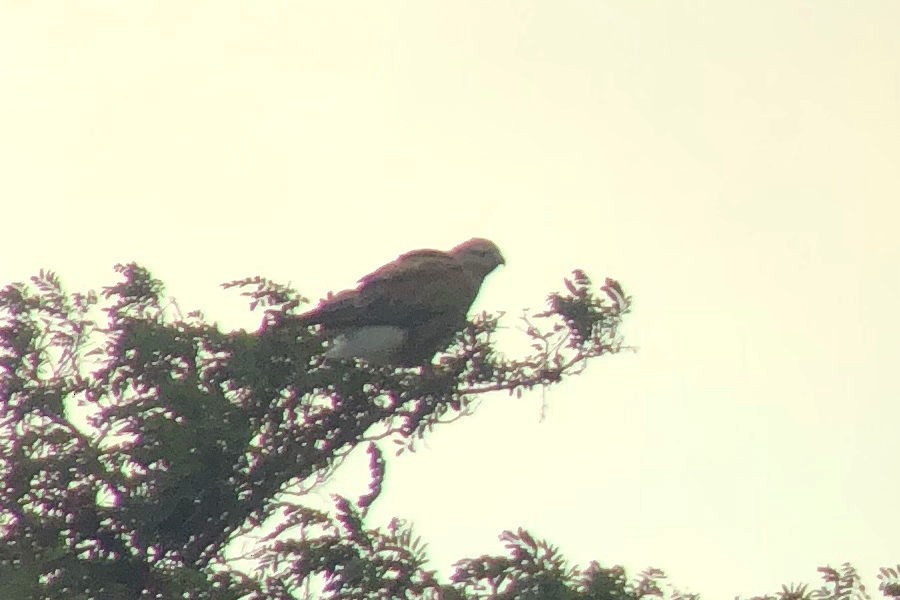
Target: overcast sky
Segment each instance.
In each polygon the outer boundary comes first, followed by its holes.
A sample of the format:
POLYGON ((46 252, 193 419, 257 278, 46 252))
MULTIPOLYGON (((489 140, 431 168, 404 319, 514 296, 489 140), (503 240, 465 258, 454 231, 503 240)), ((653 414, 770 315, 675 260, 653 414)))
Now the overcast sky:
POLYGON ((524 525, 577 560, 664 568, 675 584, 711 599, 774 592, 785 582, 816 579, 816 566, 851 561, 868 572, 899 561, 900 445, 897 203, 900 197, 900 3, 819 1, 291 2, 84 2, 0 2, 0 283, 23 279, 44 267, 56 270, 72 291, 111 284, 115 262, 135 260, 150 268, 185 309, 198 308, 227 328, 257 326, 239 295, 219 288, 222 281, 258 274, 293 284, 312 299, 353 284, 356 278, 410 248, 448 248, 472 236, 491 237, 504 251, 508 264, 489 278, 477 306, 491 311, 538 307, 572 268, 619 279, 636 303, 625 332, 639 352, 596 361, 586 374, 546 391, 547 417, 539 422, 540 393, 519 400, 491 396, 476 416, 438 431, 418 453, 390 462, 385 493, 374 510, 374 525, 396 515, 414 520, 441 570, 458 558, 499 551, 499 531, 524 525))

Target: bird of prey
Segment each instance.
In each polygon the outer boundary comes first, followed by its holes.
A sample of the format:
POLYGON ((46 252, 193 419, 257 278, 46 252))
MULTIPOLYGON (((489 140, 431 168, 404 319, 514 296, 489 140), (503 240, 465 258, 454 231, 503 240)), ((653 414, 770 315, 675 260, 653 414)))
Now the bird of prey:
POLYGON ((294 318, 302 325, 319 325, 332 342, 324 356, 338 359, 359 358, 373 364, 407 367, 420 365, 431 360, 435 353, 447 346, 466 323, 468 310, 475 299, 486 276, 505 261, 497 246, 488 239, 473 238, 446 252, 427 249, 411 251, 360 279, 358 288, 344 291, 323 300, 315 309, 294 318))

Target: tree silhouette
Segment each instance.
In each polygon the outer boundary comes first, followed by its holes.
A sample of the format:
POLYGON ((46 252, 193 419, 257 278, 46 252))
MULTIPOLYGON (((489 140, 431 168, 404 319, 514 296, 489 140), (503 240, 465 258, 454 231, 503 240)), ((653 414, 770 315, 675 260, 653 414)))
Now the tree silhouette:
MULTIPOLYGON (((380 494, 386 462, 384 444, 409 452, 434 428, 471 414, 490 391, 518 394, 535 387, 559 385, 595 358, 624 350, 619 328, 631 301, 611 278, 596 290, 586 275, 576 270, 561 292, 550 294, 547 311, 523 316, 523 334, 532 348, 525 356, 506 358, 495 347, 498 316, 477 314, 452 345, 427 368, 395 369, 322 359, 322 338, 311 328, 291 326, 290 316, 306 301, 292 289, 258 277, 225 284, 248 297, 252 309, 265 311, 260 332, 223 332, 196 313, 183 314, 163 294, 163 285, 139 265, 118 265, 121 280, 99 294, 66 294, 56 276, 48 271, 0 292, 0 598, 96 599, 169 598, 215 599, 324 598, 499 598, 633 599, 657 596, 688 598, 666 584, 663 572, 651 569, 630 579, 621 567, 569 567, 556 548, 522 530, 502 534, 506 554, 461 560, 449 581, 442 582, 427 567, 427 549, 408 524, 396 518, 384 530, 365 526, 367 510, 380 494), (368 492, 356 499, 335 496, 333 511, 316 510, 303 503, 304 493, 323 484, 355 448, 365 447, 370 459, 368 492), (264 528, 268 531, 251 553, 255 567, 245 574, 227 559, 228 543, 264 528)), ((826 587, 809 593, 806 587, 786 588, 776 598, 849 598, 860 592, 855 570, 825 571, 826 587)), ((899 596, 896 570, 884 569, 880 586, 885 595, 899 596)))

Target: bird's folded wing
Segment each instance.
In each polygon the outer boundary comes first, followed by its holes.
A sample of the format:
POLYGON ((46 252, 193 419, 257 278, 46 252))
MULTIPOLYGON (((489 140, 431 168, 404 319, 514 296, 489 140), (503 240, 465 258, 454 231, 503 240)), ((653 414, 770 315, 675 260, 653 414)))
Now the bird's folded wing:
POLYGON ((420 250, 405 254, 361 279, 359 288, 338 294, 300 318, 307 323, 319 323, 327 327, 338 327, 368 325, 387 325, 410 326, 432 317, 449 313, 464 317, 478 289, 456 259, 443 252, 432 250, 420 250))
POLYGON ((292 317, 295 322, 305 325, 322 324, 328 326, 338 326, 344 323, 348 323, 359 315, 359 290, 353 289, 344 291, 325 299, 314 309, 306 313, 292 317))

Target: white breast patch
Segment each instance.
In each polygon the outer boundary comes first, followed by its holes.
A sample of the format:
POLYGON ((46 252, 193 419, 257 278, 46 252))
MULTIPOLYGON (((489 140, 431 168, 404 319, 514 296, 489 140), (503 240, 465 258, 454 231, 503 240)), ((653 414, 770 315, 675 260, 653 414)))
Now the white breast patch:
POLYGON ((342 359, 358 358, 374 364, 382 364, 389 363, 391 358, 407 339, 406 331, 402 328, 390 326, 365 326, 345 331, 334 338, 331 346, 323 355, 329 358, 342 359))

